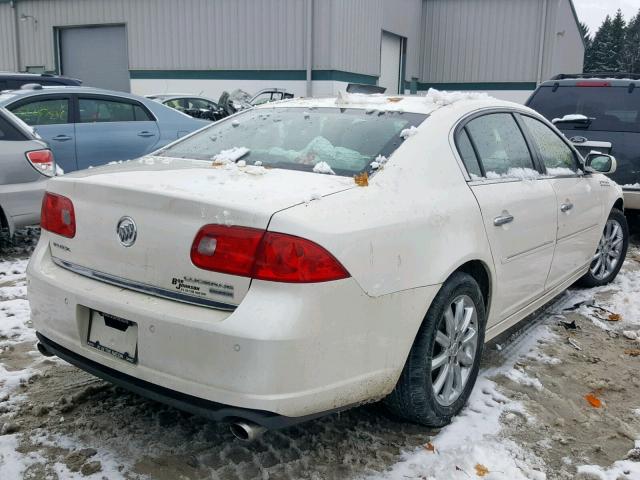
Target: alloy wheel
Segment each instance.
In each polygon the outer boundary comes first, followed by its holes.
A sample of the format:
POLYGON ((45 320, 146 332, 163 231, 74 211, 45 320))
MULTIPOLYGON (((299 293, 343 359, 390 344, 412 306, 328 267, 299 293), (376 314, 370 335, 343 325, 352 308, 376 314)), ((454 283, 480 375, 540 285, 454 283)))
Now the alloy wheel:
POLYGON ((622 227, 618 221, 614 219, 609 219, 606 224, 595 254, 592 259, 590 270, 592 275, 598 280, 602 280, 606 278, 614 272, 621 258, 623 248, 624 232, 622 227))
POLYGON ((434 349, 431 364, 432 388, 435 399, 441 406, 448 406, 452 404, 460 397, 469 378, 475 360, 478 343, 478 323, 476 307, 471 298, 466 295, 460 295, 451 302, 442 316, 436 332, 434 349))

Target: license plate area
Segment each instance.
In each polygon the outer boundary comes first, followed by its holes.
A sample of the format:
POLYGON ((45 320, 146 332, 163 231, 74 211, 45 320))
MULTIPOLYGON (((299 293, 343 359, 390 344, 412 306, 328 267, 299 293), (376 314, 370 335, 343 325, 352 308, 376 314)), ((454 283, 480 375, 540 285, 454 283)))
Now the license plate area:
POLYGON ((138 327, 135 322, 111 315, 93 310, 90 311, 87 344, 91 347, 111 355, 132 364, 136 364, 138 359, 137 349, 138 327))

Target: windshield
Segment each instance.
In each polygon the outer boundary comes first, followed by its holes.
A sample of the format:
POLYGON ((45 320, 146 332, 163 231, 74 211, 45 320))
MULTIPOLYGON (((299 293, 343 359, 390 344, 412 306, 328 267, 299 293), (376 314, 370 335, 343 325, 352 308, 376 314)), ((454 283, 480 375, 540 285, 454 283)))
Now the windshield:
POLYGON ((331 108, 306 109, 305 108, 267 108, 253 109, 217 123, 161 151, 161 156, 202 160, 214 160, 222 158, 270 167, 352 176, 368 169, 379 156, 389 157, 402 142, 401 132, 421 123, 427 116, 422 114, 331 108))
POLYGON ((529 102, 528 106, 536 110, 550 120, 576 114, 585 116, 594 120, 587 122, 581 121, 556 123, 557 127, 564 130, 591 130, 633 132, 640 132, 640 88, 635 88, 630 91, 628 87, 590 87, 560 86, 556 90, 551 86, 540 87, 529 102))

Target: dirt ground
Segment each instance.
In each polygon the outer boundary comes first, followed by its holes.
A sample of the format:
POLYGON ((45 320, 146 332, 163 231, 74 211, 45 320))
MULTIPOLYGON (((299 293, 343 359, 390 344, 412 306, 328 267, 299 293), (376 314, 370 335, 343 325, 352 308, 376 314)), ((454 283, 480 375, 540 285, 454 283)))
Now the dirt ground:
MULTIPOLYGON (((423 427, 392 420, 378 404, 362 407, 283 430, 270 432, 251 445, 235 440, 226 427, 145 399, 108 384, 57 359, 46 359, 37 352, 24 301, 26 293, 24 267, 39 232, 30 228, 2 246, 0 281, 0 323, 24 314, 24 327, 0 330, 0 406, 0 478, 51 479, 82 478, 167 479, 346 479, 370 477, 397 478, 393 466, 407 461, 407 452, 421 452, 428 441, 437 446, 441 435, 423 427)), ((610 469, 617 461, 640 462, 640 449, 633 449, 640 436, 640 342, 628 332, 640 331, 640 317, 616 319, 611 305, 624 304, 624 295, 640 296, 640 275, 640 238, 636 233, 624 269, 626 281, 617 287, 588 290, 571 290, 523 322, 517 330, 487 346, 481 376, 494 383, 500 395, 486 404, 509 402, 523 407, 506 409, 499 417, 498 442, 513 444, 532 468, 516 478, 581 479, 638 479, 632 464, 624 463, 613 473, 598 474, 597 468, 577 469, 582 464, 610 469)), ((513 478, 490 470, 486 475, 451 465, 451 476, 435 476, 430 470, 430 452, 422 453, 408 478, 513 478)), ((474 402, 468 407, 463 418, 483 419, 474 402)))

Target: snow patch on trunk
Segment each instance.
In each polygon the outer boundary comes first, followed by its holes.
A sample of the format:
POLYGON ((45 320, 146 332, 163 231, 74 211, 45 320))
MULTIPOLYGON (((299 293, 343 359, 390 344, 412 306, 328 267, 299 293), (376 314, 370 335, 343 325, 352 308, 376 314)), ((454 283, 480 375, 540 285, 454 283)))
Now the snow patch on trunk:
POLYGON ((480 92, 447 91, 442 91, 430 88, 425 97, 425 102, 435 104, 439 106, 447 106, 461 101, 478 100, 486 100, 491 98, 488 94, 480 92))
POLYGON ((213 157, 214 164, 222 165, 223 164, 234 163, 244 156, 249 153, 249 149, 245 147, 234 147, 227 150, 223 150, 213 157))
POLYGON ((414 126, 409 127, 411 128, 404 129, 400 132, 400 136, 405 140, 410 137, 415 135, 418 133, 418 129, 414 126))

